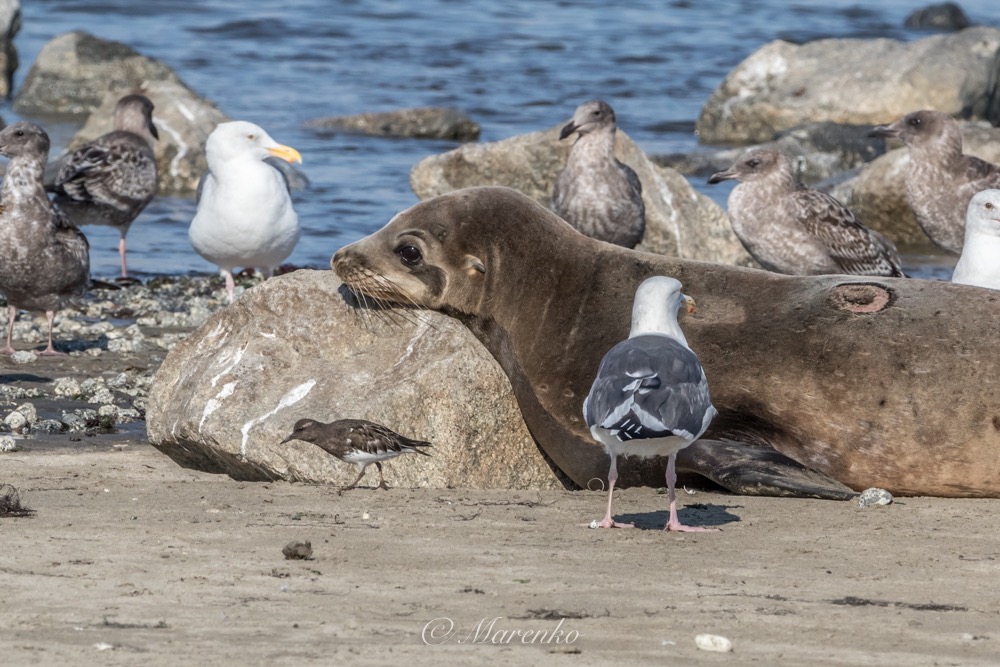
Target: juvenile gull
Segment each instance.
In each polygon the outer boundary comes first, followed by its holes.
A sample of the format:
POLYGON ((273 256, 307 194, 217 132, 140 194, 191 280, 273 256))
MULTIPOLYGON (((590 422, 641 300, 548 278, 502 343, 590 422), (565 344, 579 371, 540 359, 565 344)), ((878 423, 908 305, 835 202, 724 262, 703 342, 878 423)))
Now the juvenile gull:
POLYGON ((891 125, 876 127, 871 135, 898 138, 906 144, 910 153, 910 164, 904 180, 909 203, 921 228, 936 245, 958 255, 962 250, 967 207, 974 194, 982 190, 1000 187, 1000 166, 963 153, 963 140, 959 124, 948 114, 931 110, 922 110, 908 114, 891 125))
POLYGON ((886 276, 904 276, 895 245, 881 234, 862 225, 851 211, 833 197, 798 183, 791 160, 782 152, 771 149, 754 149, 741 156, 729 169, 713 174, 708 181, 711 185, 732 178, 740 182, 728 196, 729 215, 734 231, 748 251, 764 268, 777 273, 796 275, 842 274, 886 276))
POLYGON ((157 168, 153 145, 158 138, 158 132, 152 120, 153 103, 143 95, 134 94, 121 97, 114 110, 114 130, 78 147, 63 160, 52 189, 55 193, 54 201, 76 225, 96 224, 116 227, 120 234, 119 248, 122 278, 127 278, 126 236, 132 223, 156 194, 158 182, 157 168))
POLYGON ((603 444, 610 457, 608 506, 605 518, 597 525, 604 528, 633 526, 613 521, 611 511, 612 497, 617 476, 617 455, 669 456, 666 472, 670 514, 665 529, 688 532, 710 530, 683 525, 677 517, 675 487, 676 478, 675 467, 676 453, 696 440, 704 433, 717 412, 711 402, 705 373, 695 353, 690 349, 677 321, 677 313, 683 304, 692 313, 695 301, 681 292, 681 282, 669 277, 657 276, 645 280, 637 289, 633 305, 632 322, 629 338, 613 347, 603 358, 591 389, 584 403, 584 418, 594 438, 603 444))
POLYGON ((969 204, 966 218, 964 246, 952 277, 952 282, 1000 290, 1000 189, 988 189, 975 194, 969 204))
POLYGON ((271 155, 291 163, 303 161, 296 149, 276 143, 260 126, 244 121, 221 123, 211 133, 206 143, 207 172, 199 185, 196 213, 189 230, 190 242, 200 255, 218 266, 225 279, 229 302, 233 302, 235 285, 231 271, 238 266, 260 268, 268 278, 286 257, 291 254, 300 236, 300 228, 284 176, 274 167, 263 161, 271 155))
POLYGON ((53 348, 52 331, 55 312, 73 298, 84 294, 89 285, 89 245, 84 235, 49 200, 43 184, 43 174, 49 149, 49 137, 39 126, 26 122, 18 122, 5 128, 0 134, 0 154, 11 159, 0 192, 0 290, 8 301, 8 323, 5 352, 13 354, 12 338, 17 309, 45 311, 48 323, 48 344, 42 354, 60 354, 53 348))
POLYGON ((379 473, 379 488, 388 489, 383 476, 381 462, 403 454, 412 453, 430 456, 421 447, 430 447, 431 443, 407 438, 386 427, 369 421, 357 419, 346 419, 325 423, 309 419, 300 419, 294 424, 292 432, 281 444, 297 439, 314 444, 342 461, 356 464, 359 476, 345 490, 353 489, 362 478, 368 465, 375 463, 379 473))
POLYGON ((636 173, 616 158, 614 152, 616 128, 615 114, 610 105, 600 99, 581 104, 575 111, 572 121, 561 129, 560 140, 575 133, 579 136, 571 149, 566 166, 556 179, 552 195, 552 210, 585 235, 632 249, 642 241, 645 228, 645 215, 641 183, 636 173))

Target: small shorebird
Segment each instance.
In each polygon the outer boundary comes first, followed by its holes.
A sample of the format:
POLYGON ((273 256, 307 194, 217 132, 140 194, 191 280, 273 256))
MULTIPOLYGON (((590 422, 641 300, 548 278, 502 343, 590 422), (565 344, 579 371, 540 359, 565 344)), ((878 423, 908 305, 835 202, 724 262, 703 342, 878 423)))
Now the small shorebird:
POLYGON ((353 489, 362 478, 368 465, 375 463, 379 473, 379 488, 387 489, 382 470, 382 462, 403 454, 412 453, 430 456, 421 447, 430 447, 431 443, 407 438, 386 427, 366 420, 354 419, 344 419, 326 423, 310 419, 300 419, 294 424, 292 432, 281 444, 297 439, 314 444, 342 461, 355 464, 358 470, 357 479, 343 490, 353 489))

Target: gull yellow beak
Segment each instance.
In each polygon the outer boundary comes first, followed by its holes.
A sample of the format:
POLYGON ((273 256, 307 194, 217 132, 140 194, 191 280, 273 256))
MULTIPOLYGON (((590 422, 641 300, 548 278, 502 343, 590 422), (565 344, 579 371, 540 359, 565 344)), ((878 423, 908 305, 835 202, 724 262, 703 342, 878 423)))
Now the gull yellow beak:
POLYGON ((302 163, 302 158, 299 152, 290 146, 280 145, 267 149, 271 155, 291 163, 302 163))
POLYGON ((683 295, 685 305, 687 313, 691 314, 691 313, 695 312, 696 306, 696 302, 691 296, 683 295))

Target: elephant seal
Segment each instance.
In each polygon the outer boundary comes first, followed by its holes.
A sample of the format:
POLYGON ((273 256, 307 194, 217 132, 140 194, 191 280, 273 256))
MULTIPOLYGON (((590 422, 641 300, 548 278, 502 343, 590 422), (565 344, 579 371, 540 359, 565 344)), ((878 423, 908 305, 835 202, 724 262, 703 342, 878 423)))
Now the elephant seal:
MULTIPOLYGON (((706 436, 680 453, 677 471, 697 472, 738 493, 843 498, 874 485, 898 495, 1000 496, 1000 303, 992 292, 943 282, 894 278, 865 279, 842 276, 800 277, 648 254, 589 239, 523 194, 503 187, 479 187, 455 191, 417 204, 392 218, 383 229, 337 251, 330 263, 348 287, 364 301, 435 309, 459 319, 484 343, 508 375, 529 430, 554 464, 580 486, 605 475, 607 458, 586 429, 580 407, 605 352, 628 335, 633 294, 639 282, 655 274, 676 277, 699 305, 697 313, 681 322, 691 346, 702 360, 719 414, 706 436)), ((627 462, 618 483, 660 483, 664 463, 627 462)))

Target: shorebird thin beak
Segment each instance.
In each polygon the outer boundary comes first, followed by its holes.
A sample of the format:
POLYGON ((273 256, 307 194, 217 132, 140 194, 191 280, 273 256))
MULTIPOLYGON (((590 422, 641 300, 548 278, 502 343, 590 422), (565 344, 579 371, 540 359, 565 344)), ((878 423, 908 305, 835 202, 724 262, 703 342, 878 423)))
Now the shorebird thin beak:
POLYGON ((273 147, 267 148, 267 151, 273 156, 291 163, 302 163, 302 158, 299 152, 295 148, 279 144, 273 147))
POLYGON ((559 137, 560 140, 564 139, 570 135, 574 132, 579 128, 572 120, 571 122, 564 126, 561 131, 559 137))
POLYGON ((694 299, 690 296, 684 295, 684 299, 686 310, 688 314, 694 313, 696 308, 696 303, 694 299))

